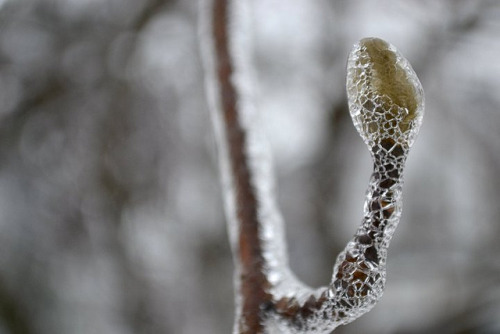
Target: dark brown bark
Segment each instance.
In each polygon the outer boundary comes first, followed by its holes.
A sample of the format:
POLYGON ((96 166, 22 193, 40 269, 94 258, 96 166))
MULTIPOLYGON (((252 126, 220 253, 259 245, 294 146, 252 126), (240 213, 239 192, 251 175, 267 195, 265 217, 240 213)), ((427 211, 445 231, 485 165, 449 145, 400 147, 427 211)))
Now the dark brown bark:
POLYGON ((232 80, 234 72, 234 65, 229 51, 228 16, 229 0, 214 0, 212 11, 212 27, 215 49, 216 78, 218 82, 219 96, 222 111, 232 175, 234 181, 238 224, 238 252, 236 260, 239 264, 241 269, 238 288, 242 299, 241 317, 238 321, 240 333, 250 333, 255 334, 264 333, 264 323, 265 317, 272 313, 279 315, 282 319, 288 321, 291 326, 299 329, 303 326, 302 321, 308 318, 327 301, 326 291, 317 301, 312 295, 304 305, 300 305, 294 298, 283 298, 276 300, 269 292, 270 284, 265 275, 265 260, 263 256, 262 241, 260 237, 260 224, 258 218, 258 206, 255 190, 252 184, 252 177, 245 148, 246 142, 246 133, 240 123, 238 105, 238 93, 232 80))
POLYGON ((219 92, 228 145, 232 176, 235 184, 237 213, 239 225, 239 251, 237 260, 241 265, 240 280, 240 291, 242 298, 242 312, 239 326, 241 333, 262 333, 264 328, 263 323, 265 305, 270 305, 271 297, 268 291, 269 284, 264 273, 264 260, 260 235, 260 225, 258 219, 256 194, 251 182, 252 176, 248 164, 245 148, 246 137, 240 123, 237 107, 238 94, 232 82, 233 65, 229 50, 228 21, 228 0, 214 0, 212 28, 215 42, 216 64, 216 74, 219 85, 219 92))

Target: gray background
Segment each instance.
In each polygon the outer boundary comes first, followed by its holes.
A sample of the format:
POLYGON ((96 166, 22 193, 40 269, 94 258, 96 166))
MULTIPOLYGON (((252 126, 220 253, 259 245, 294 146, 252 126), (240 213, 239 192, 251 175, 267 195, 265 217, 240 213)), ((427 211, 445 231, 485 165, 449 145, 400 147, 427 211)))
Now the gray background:
MULTIPOLYGON (((232 261, 226 234, 214 142, 205 95, 197 36, 197 0, 21 0, 1 2, 0 28, 0 333, 230 333, 233 320, 232 261)), ((397 46, 413 65, 426 91, 426 113, 422 130, 407 163, 403 217, 389 250, 387 287, 383 299, 369 314, 334 333, 500 333, 500 195, 500 2, 447 0, 407 1, 259 0, 254 1, 255 29, 255 61, 258 74, 259 106, 274 154, 280 205, 285 216, 292 268, 301 279, 313 287, 328 284, 336 255, 350 238, 361 218, 364 193, 371 169, 369 154, 355 131, 346 108, 344 83, 346 57, 352 44, 364 36, 382 37, 397 46)))

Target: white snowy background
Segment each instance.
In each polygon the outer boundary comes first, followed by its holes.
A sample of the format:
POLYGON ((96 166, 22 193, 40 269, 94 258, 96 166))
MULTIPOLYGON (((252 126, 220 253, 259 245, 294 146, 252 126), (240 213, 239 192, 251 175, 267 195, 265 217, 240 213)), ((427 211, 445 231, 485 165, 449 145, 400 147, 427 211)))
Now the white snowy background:
MULTIPOLYGON (((222 207, 214 140, 205 96, 197 33, 197 0, 14 0, 0 2, 0 28, 0 333, 115 333, 230 334, 233 321, 232 262, 222 207)), ((348 326, 338 328, 335 333, 407 334, 426 333, 500 333, 500 32, 500 2, 484 0, 369 1, 355 0, 258 0, 254 1, 255 64, 258 76, 258 105, 274 156, 280 205, 285 217, 292 270, 304 281, 314 287, 329 283, 335 257, 350 238, 361 219, 364 194, 371 169, 370 156, 349 119, 345 98, 345 65, 350 46, 362 37, 377 36, 395 44, 413 65, 426 91, 426 113, 422 130, 407 162, 403 217, 389 250, 387 287, 384 297, 374 310, 348 326)))

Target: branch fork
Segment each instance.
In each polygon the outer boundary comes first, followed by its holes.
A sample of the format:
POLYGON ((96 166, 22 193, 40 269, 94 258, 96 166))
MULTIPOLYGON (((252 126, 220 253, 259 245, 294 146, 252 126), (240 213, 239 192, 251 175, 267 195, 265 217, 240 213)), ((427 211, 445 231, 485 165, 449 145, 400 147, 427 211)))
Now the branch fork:
POLYGON ((365 38, 355 45, 348 58, 346 87, 351 115, 354 124, 372 155, 374 168, 369 182, 361 225, 335 261, 331 285, 313 290, 296 279, 288 265, 283 222, 276 203, 269 150, 263 137, 255 106, 254 77, 251 66, 251 9, 248 1, 214 0, 210 2, 201 0, 200 29, 202 56, 207 74, 207 89, 217 141, 230 238, 235 260, 236 316, 234 333, 329 333, 338 326, 352 321, 372 309, 382 295, 385 286, 387 249, 401 216, 403 171, 408 153, 418 133, 423 117, 424 97, 421 85, 409 63, 394 46, 378 38, 365 38))

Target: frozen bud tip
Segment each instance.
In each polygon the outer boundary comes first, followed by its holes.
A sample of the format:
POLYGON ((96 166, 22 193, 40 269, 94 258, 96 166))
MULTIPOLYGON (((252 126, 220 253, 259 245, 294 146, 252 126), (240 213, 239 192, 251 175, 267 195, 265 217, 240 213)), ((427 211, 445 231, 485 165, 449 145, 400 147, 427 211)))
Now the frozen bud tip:
POLYGON ((348 59, 346 85, 350 112, 355 126, 365 142, 370 148, 386 139, 400 143, 408 147, 412 145, 421 124, 424 110, 424 96, 422 87, 414 71, 409 63, 394 46, 379 38, 366 38, 354 45, 348 59))

